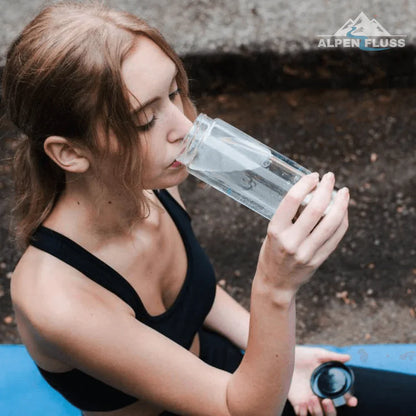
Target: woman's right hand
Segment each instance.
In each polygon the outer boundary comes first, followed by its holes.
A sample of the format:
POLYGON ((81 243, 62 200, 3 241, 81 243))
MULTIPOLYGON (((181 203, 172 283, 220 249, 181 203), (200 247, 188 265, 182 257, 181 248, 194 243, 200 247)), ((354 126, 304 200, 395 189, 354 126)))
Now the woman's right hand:
POLYGON ((301 285, 307 282, 316 270, 328 257, 335 249, 348 228, 348 209, 349 193, 347 187, 338 191, 333 204, 328 213, 323 215, 331 200, 335 179, 333 174, 329 171, 319 183, 319 175, 315 173, 305 176, 292 187, 280 204, 268 226, 267 233, 260 252, 256 274, 260 274, 268 286, 276 289, 281 293, 286 293, 293 296, 301 285), (314 191, 312 199, 294 223, 293 220, 302 202, 311 191, 314 191))

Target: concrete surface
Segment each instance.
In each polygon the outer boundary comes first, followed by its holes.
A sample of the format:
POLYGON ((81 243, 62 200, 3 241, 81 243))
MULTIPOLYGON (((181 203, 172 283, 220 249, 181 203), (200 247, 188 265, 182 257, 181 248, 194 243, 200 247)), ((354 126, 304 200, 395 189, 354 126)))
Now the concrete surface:
MULTIPOLYGON (((318 40, 317 35, 326 34, 333 34, 349 19, 355 19, 362 10, 371 19, 375 17, 390 33, 407 35, 406 43, 410 45, 416 43, 416 2, 411 0, 367 0, 363 1, 355 0, 347 2, 324 0, 304 0, 298 1, 276 0, 105 0, 105 4, 132 12, 147 19, 151 23, 157 26, 181 55, 193 54, 255 52, 267 50, 281 54, 297 52, 317 48, 318 40)), ((4 56, 7 46, 43 5, 45 0, 0 0, 0 65, 4 64, 4 56)))

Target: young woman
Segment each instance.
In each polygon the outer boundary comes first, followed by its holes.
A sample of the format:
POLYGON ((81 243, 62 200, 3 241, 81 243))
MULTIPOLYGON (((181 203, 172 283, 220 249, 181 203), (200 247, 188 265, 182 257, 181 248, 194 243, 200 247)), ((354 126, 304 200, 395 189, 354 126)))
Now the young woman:
MULTIPOLYGON (((190 219, 177 188, 187 177, 186 169, 175 160, 183 149, 182 140, 196 115, 188 96, 187 78, 181 62, 157 30, 132 15, 91 4, 60 3, 45 8, 25 29, 9 49, 3 80, 3 98, 10 118, 23 133, 15 158, 17 200, 15 210, 17 239, 25 249, 12 277, 12 297, 21 338, 46 381, 88 416, 212 415, 239 416, 290 414, 336 415, 332 401, 318 399, 309 388, 310 373, 319 363, 330 360, 347 361, 349 357, 320 349, 295 347, 295 297, 298 290, 338 245, 347 228, 348 189, 340 189, 330 213, 321 219, 330 200, 335 178, 330 172, 319 181, 317 173, 305 177, 292 188, 271 219, 260 253, 252 287, 250 315, 216 285, 211 264, 193 236, 190 219), (316 188, 314 198, 296 221, 292 221, 303 198, 316 188)), ((358 399, 349 396, 348 406, 355 406, 358 399)))

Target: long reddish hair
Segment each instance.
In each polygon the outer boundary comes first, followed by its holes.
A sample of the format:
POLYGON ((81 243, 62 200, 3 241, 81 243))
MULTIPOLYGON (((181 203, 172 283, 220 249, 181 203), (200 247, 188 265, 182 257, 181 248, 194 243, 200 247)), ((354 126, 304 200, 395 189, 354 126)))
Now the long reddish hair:
POLYGON ((9 48, 3 76, 3 99, 8 117, 23 132, 14 160, 15 187, 14 228, 17 241, 23 247, 27 246, 31 235, 50 213, 59 195, 65 187, 65 173, 45 153, 43 147, 44 140, 51 135, 62 136, 94 151, 103 158, 107 154, 98 148, 98 125, 105 133, 108 151, 110 131, 118 138, 118 150, 114 166, 114 174, 120 181, 122 191, 134 204, 136 218, 144 218, 148 212, 148 203, 137 189, 141 186, 141 157, 135 125, 130 115, 131 106, 127 89, 121 77, 121 66, 126 57, 133 49, 138 36, 145 36, 157 44, 178 68, 177 83, 180 90, 185 113, 192 121, 195 117, 195 110, 188 96, 188 79, 180 59, 158 31, 136 16, 122 11, 109 9, 98 3, 61 2, 46 7, 32 20, 9 48))

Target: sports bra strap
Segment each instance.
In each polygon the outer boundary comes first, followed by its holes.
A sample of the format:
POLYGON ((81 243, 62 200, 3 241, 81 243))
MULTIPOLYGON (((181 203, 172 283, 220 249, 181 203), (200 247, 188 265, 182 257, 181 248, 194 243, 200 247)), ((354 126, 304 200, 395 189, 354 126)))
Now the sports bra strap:
MULTIPOLYGON (((31 245, 52 255, 71 266, 98 284, 102 286, 116 295, 124 301, 134 310, 136 319, 143 320, 152 319, 145 308, 139 296, 135 290, 126 279, 110 266, 78 244, 64 235, 57 232, 44 226, 39 226, 32 236, 30 242, 31 245)), ((189 215, 179 203, 172 197, 168 191, 163 189, 153 191, 163 205, 167 210, 174 221, 183 239, 185 245, 187 244, 183 229, 184 225, 183 221, 183 216, 185 216, 185 222, 189 223, 191 219, 189 215)))
POLYGON ((31 245, 52 255, 63 261, 119 297, 129 305, 135 311, 136 319, 140 315, 140 311, 144 308, 142 303, 136 292, 129 282, 112 268, 84 248, 60 233, 43 226, 40 226, 33 235, 30 242, 31 245))

